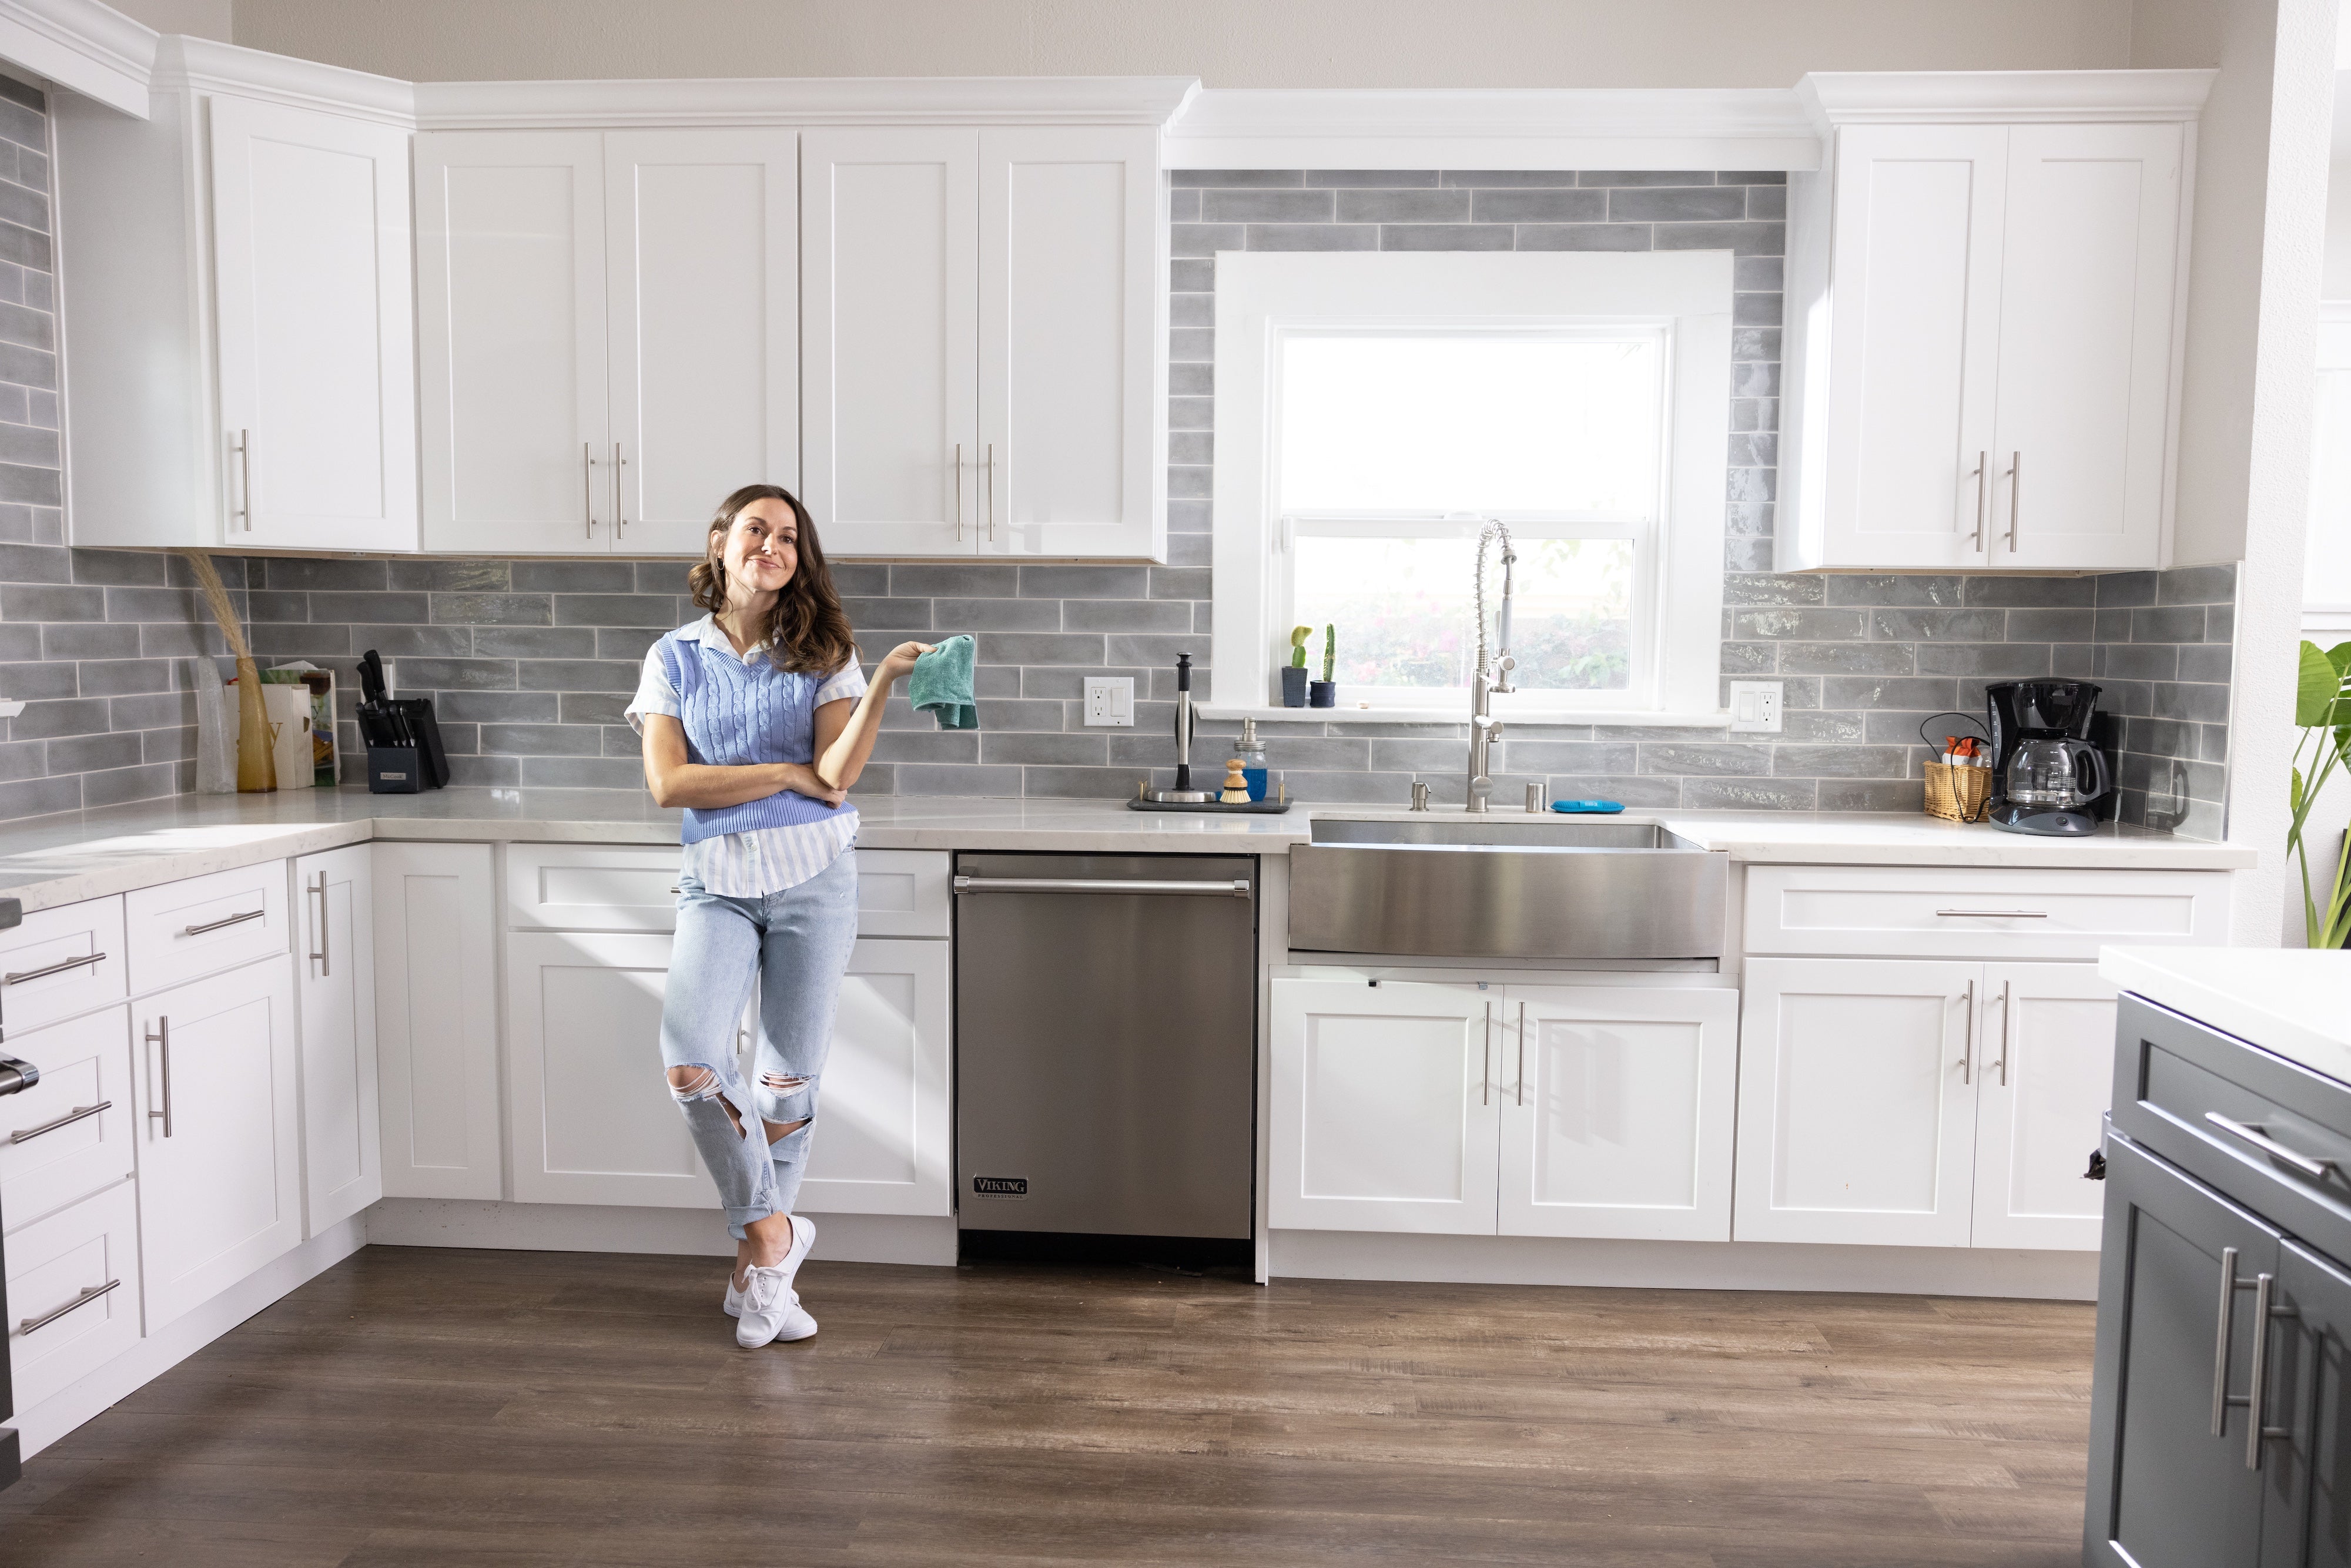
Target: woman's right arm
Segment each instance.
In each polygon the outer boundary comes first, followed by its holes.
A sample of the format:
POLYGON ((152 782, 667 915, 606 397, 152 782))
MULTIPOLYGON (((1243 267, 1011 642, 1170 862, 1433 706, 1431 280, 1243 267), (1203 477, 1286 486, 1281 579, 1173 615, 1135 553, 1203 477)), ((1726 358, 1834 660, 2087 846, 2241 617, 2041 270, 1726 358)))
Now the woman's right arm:
POLYGON ((643 757, 648 785, 655 803, 664 808, 718 809, 759 800, 788 790, 831 806, 840 805, 847 791, 825 786, 810 766, 791 763, 726 766, 691 763, 683 725, 678 718, 657 712, 643 715, 643 757))

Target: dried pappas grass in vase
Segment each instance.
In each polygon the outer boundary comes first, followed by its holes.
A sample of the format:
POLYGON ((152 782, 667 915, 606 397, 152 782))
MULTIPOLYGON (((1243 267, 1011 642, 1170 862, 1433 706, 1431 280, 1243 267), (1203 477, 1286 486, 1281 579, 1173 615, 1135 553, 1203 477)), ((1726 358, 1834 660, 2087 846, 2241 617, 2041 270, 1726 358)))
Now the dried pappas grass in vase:
POLYGON ((228 592, 207 553, 184 549, 212 614, 236 661, 237 710, 236 774, 238 792, 269 792, 277 788, 270 731, 256 664, 228 592))

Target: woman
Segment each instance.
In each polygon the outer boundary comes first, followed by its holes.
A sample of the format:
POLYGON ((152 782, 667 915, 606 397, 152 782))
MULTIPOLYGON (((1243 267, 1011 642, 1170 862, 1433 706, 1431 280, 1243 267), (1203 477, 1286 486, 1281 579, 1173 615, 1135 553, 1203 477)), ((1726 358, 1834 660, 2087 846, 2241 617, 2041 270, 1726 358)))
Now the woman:
POLYGON ((724 1302, 745 1348, 813 1336, 818 1324, 799 1304, 792 1282, 815 1238, 813 1223, 790 1212, 805 1170, 820 1082, 856 925, 855 809, 842 802, 872 751, 888 694, 929 644, 903 643, 880 664, 870 689, 810 516, 794 497, 774 485, 747 485, 726 498, 708 531, 705 559, 688 574, 694 604, 712 613, 660 639, 646 655, 640 689, 626 712, 642 735, 645 775, 656 803, 685 809, 678 915, 660 1040, 669 1085, 721 1194, 738 1254, 724 1302), (754 1082, 747 1084, 736 1062, 737 1031, 755 979, 759 981, 761 1031, 754 1082))

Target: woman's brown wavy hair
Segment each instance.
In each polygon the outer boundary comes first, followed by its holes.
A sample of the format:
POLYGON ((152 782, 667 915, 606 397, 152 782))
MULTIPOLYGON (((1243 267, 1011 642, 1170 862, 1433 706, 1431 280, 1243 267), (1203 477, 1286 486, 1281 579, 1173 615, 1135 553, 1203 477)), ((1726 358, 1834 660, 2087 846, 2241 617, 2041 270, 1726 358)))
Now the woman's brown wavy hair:
POLYGON ((765 630, 770 661, 780 670, 829 677, 857 657, 857 649, 810 515, 798 498, 783 488, 770 484, 751 484, 737 489, 721 503, 706 535, 705 559, 690 570, 687 582, 694 605, 715 613, 726 607, 726 574, 721 561, 725 538, 741 511, 755 501, 768 499, 786 502, 797 522, 797 570, 778 594, 765 630))

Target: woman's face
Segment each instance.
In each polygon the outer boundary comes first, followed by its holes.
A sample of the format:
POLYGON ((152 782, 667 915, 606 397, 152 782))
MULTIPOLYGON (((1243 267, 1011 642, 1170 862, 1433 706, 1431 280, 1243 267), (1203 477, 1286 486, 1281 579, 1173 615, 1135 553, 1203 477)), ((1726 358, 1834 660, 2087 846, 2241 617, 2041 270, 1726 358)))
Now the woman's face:
POLYGON ((784 500, 764 497, 748 503, 737 516, 724 536, 720 555, 731 597, 778 592, 791 580, 798 567, 798 525, 792 507, 784 500))

